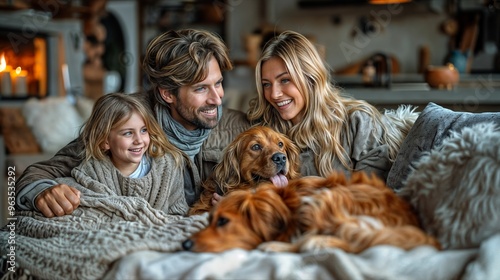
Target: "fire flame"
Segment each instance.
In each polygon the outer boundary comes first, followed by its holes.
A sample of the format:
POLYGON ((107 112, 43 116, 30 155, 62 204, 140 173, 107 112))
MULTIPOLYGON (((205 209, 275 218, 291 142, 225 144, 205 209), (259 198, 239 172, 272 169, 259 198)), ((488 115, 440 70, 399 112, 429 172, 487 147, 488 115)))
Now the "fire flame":
POLYGON ((22 71, 21 67, 17 67, 15 71, 16 73, 16 75, 20 75, 22 71))
POLYGON ((6 66, 6 62, 5 57, 3 52, 1 57, 0 64, 0 72, 5 70, 7 65, 6 66))

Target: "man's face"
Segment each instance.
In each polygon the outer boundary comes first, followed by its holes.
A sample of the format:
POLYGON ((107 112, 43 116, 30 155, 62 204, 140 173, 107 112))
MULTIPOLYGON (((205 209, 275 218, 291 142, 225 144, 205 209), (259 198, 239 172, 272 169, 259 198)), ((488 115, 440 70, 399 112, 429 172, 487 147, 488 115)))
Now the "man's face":
POLYGON ((218 107, 221 105, 224 94, 222 83, 223 77, 216 59, 212 57, 209 63, 208 74, 205 80, 193 85, 180 87, 177 97, 168 93, 166 98, 164 94, 161 95, 167 103, 170 103, 172 117, 187 129, 192 130, 199 128, 212 129, 218 124, 218 107))

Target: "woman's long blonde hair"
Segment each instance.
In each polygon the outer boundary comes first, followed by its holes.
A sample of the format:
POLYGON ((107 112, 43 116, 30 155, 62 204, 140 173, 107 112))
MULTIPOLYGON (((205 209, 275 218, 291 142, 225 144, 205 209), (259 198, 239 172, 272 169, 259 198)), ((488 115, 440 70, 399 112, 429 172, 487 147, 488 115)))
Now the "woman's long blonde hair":
MULTIPOLYGON (((373 106, 366 102, 341 96, 339 89, 332 84, 329 69, 319 54, 316 48, 305 36, 293 31, 285 31, 272 39, 266 44, 256 67, 255 75, 258 93, 258 97, 254 98, 250 103, 250 108, 247 114, 248 119, 255 124, 267 125, 287 135, 302 149, 311 149, 315 155, 315 162, 316 168, 321 176, 326 176, 335 169, 334 162, 335 157, 348 169, 352 169, 352 164, 349 156, 342 145, 341 136, 348 128, 349 115, 355 111, 362 111, 371 116, 375 122, 386 130, 386 125, 382 120, 382 114, 373 106), (266 101, 261 84, 262 78, 261 68, 262 64, 273 57, 280 57, 284 62, 293 82, 303 96, 305 103, 302 121, 296 125, 289 121, 283 120, 271 104, 266 101)), ((390 143, 397 141, 384 133, 381 141, 389 143, 391 158, 396 158, 398 143, 390 143)))
POLYGON ((110 131, 126 122, 134 112, 140 115, 144 121, 150 137, 150 143, 147 152, 149 156, 154 157, 162 156, 166 153, 170 153, 174 158, 177 165, 181 167, 182 159, 182 154, 175 146, 168 141, 163 131, 155 120, 151 110, 147 106, 146 100, 138 94, 110 93, 99 98, 94 105, 91 115, 82 127, 80 133, 80 137, 82 140, 85 148, 83 152, 85 160, 93 159, 102 160, 108 156, 106 151, 101 148, 109 137, 110 131))

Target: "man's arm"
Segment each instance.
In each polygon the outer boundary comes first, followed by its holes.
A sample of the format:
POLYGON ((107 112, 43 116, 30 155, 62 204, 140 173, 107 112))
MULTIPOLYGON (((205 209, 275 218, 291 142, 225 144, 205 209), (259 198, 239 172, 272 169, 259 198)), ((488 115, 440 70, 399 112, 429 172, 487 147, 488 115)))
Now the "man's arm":
POLYGON ((21 176, 16 187, 17 207, 23 210, 38 210, 47 217, 61 216, 72 213, 78 206, 80 202, 80 193, 71 186, 64 184, 58 184, 54 179, 64 177, 70 177, 72 169, 80 164, 82 160, 83 142, 78 138, 61 149, 55 156, 48 160, 36 163, 28 167, 21 176))
POLYGON ((58 152, 51 159, 32 164, 25 170, 16 183, 16 194, 29 185, 40 180, 55 180, 56 178, 67 177, 71 177, 71 170, 82 162, 82 158, 83 144, 79 138, 74 140, 64 147, 58 152))
POLYGON ((39 180, 27 186, 17 194, 16 199, 17 209, 31 211, 38 211, 47 217, 61 216, 72 213, 80 204, 80 191, 69 185, 50 180, 39 180))

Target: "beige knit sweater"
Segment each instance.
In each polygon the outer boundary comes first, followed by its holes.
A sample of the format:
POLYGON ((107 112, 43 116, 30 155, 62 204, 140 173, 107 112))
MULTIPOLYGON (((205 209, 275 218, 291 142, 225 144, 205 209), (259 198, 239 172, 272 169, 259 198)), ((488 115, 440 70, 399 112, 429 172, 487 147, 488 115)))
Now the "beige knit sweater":
MULTIPOLYGON (((182 170, 173 166, 173 160, 167 156, 153 161, 152 168, 148 175, 139 179, 125 178, 112 166, 111 162, 87 162, 73 170, 73 178, 62 178, 57 181, 74 186, 82 193, 80 206, 70 215, 52 218, 47 218, 36 212, 24 211, 17 214, 15 222, 16 230, 15 240, 16 268, 21 269, 38 278, 55 279, 97 279, 104 275, 112 263, 123 256, 139 250, 156 250, 166 252, 180 250, 182 242, 195 232, 207 225, 207 215, 187 217, 172 214, 185 214, 188 208, 184 198, 182 170)), ((10 233, 5 227, 0 233, 1 254, 5 257, 11 245, 6 243, 10 233)))

